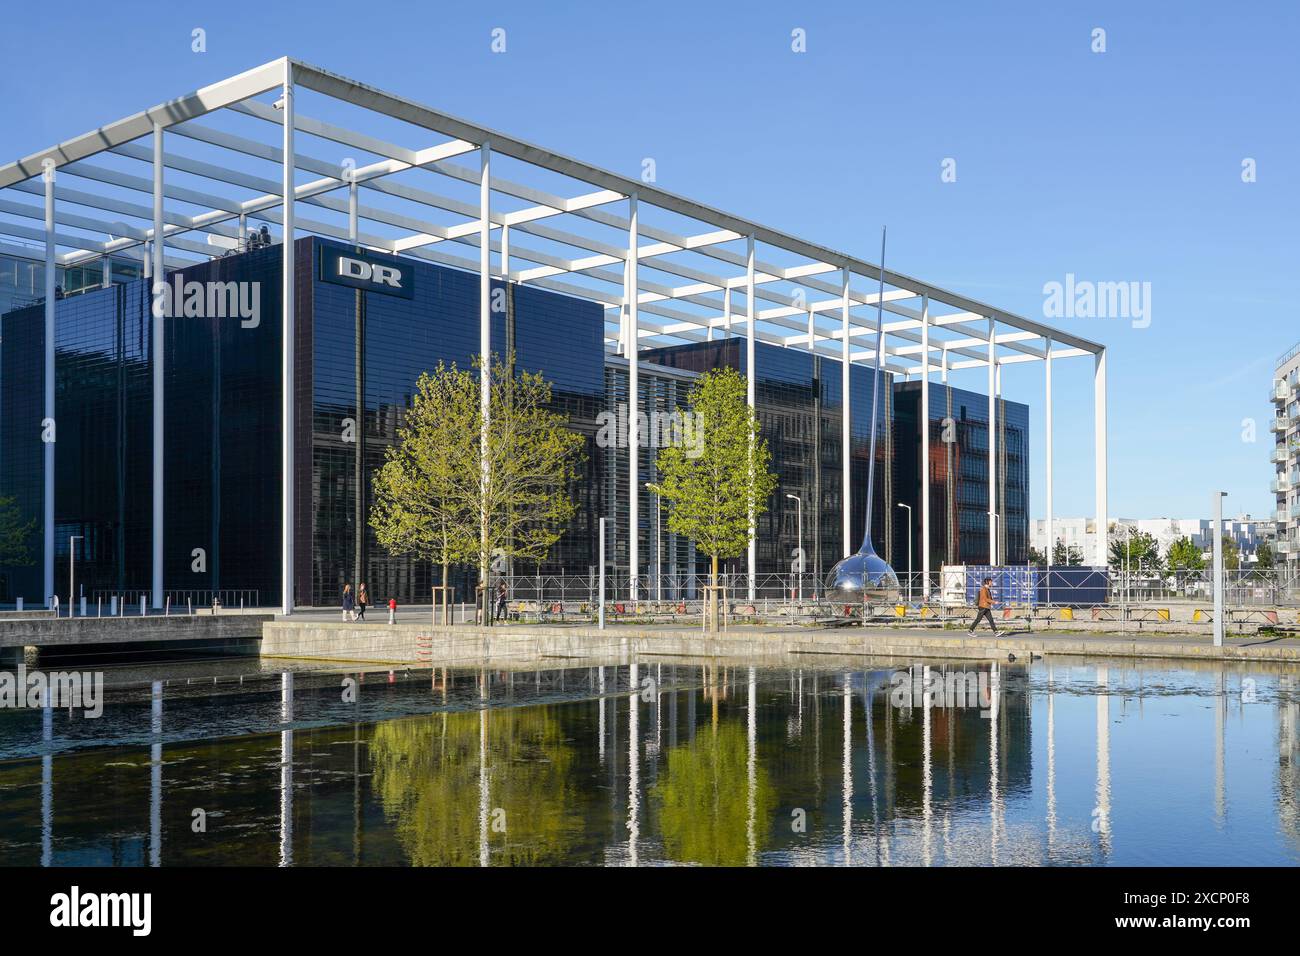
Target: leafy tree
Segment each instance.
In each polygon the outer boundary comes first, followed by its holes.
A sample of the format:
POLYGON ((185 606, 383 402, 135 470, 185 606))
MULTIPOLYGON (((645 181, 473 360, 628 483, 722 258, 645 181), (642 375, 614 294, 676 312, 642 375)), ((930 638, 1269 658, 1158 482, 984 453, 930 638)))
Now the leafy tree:
POLYGON ((20 510, 12 497, 0 495, 0 565, 15 566, 30 566, 34 561, 28 541, 36 525, 35 517, 24 523, 20 510))
POLYGON ((1239 547, 1235 539, 1225 535, 1222 539, 1223 565, 1225 570, 1239 570, 1241 563, 1241 557, 1239 547))
POLYGON ((1062 541, 1058 539, 1053 548, 1051 565, 1056 566, 1082 566, 1084 561, 1082 550, 1078 545, 1067 545, 1062 541))
POLYGON ((1047 566, 1047 557, 1035 548, 1030 547, 1027 562, 1028 564, 1036 566, 1047 566))
POLYGON ((741 555, 749 545, 751 522, 766 510, 778 480, 770 470, 771 456, 754 412, 746 403, 746 379, 730 368, 711 371, 698 381, 687 398, 697 441, 671 444, 660 451, 657 460, 661 481, 651 487, 668 505, 668 527, 672 533, 695 540, 697 549, 711 558, 711 582, 716 586, 719 560, 741 555))
POLYGON ((1201 570, 1205 565, 1201 550, 1195 546, 1189 537, 1184 536, 1172 541, 1167 552, 1167 561, 1170 571, 1201 570))
POLYGON ((1109 544, 1109 562, 1111 566, 1132 571, 1145 570, 1157 571, 1163 569, 1163 557, 1160 553, 1158 542, 1154 536, 1145 532, 1135 530, 1128 532, 1112 531, 1109 544))
POLYGON ((479 385, 473 373, 440 363, 433 373, 420 374, 411 408, 396 433, 397 442, 386 449, 386 461, 374 475, 375 502, 369 519, 380 544, 393 554, 413 554, 443 567, 442 584, 447 584, 449 565, 471 563, 478 553, 477 513, 473 511, 469 484, 477 483, 478 433, 469 423, 479 409, 479 385))
POLYGON ((1275 567, 1276 561, 1273 546, 1267 542, 1261 542, 1256 549, 1256 561, 1254 566, 1259 569, 1271 569, 1275 567))
POLYGON ((572 494, 584 437, 567 427, 567 419, 549 408, 552 387, 540 373, 514 370, 513 355, 505 362, 494 359, 490 365, 489 425, 484 456, 478 358, 474 373, 440 365, 432 376, 422 375, 408 421, 377 478, 377 501, 370 520, 386 547, 420 553, 442 563, 477 563, 481 587, 488 583, 491 557, 495 554, 541 561, 559 538, 576 509, 572 494))

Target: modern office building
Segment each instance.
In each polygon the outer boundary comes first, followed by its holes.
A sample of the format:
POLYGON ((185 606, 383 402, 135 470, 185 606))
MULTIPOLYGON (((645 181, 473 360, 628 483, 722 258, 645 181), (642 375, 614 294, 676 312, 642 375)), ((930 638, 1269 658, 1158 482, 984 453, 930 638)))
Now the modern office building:
POLYGON ((1276 503, 1274 518, 1277 529, 1276 547, 1278 563, 1292 570, 1300 569, 1300 342, 1279 357, 1276 363, 1269 397, 1274 413, 1269 428, 1275 439, 1271 456, 1274 477, 1270 487, 1276 503))
MULTIPOLYGON (((805 548, 806 571, 818 579, 844 556, 842 526, 841 363, 833 358, 764 343, 755 343, 755 405, 759 423, 771 453, 778 485, 758 521, 757 575, 788 575, 794 566, 795 548, 805 548), (801 505, 803 541, 799 539, 801 505)), ((888 373, 882 373, 878 412, 877 464, 873 502, 873 537, 880 554, 889 561, 892 550, 892 487, 889 478, 893 460, 890 426, 888 373)), ((735 336, 723 339, 647 350, 645 361, 701 374, 725 366, 748 376, 745 341, 735 336)), ((867 482, 873 369, 858 365, 851 368, 851 472, 854 489, 865 489, 867 482)), ((865 523, 866 495, 853 495, 849 535, 855 549, 862 539, 865 523)), ((727 570, 744 572, 744 558, 727 562, 727 570)))
MULTIPOLYGON (((238 571, 289 614, 296 601, 320 601, 369 547, 347 523, 347 502, 365 494, 364 474, 397 415, 405 378, 440 355, 488 355, 509 337, 500 293, 514 303, 519 360, 548 370, 576 423, 605 400, 605 353, 624 356, 628 394, 641 394, 642 355, 735 334, 746 343, 807 355, 790 392, 815 402, 833 393, 808 385, 831 360, 849 369, 914 376, 932 392, 939 372, 993 392, 1000 365, 1041 362, 1050 424, 1052 364, 1079 357, 1092 363, 1096 521, 1107 526, 1105 346, 930 283, 549 150, 285 56, 0 166, 0 251, 42 265, 43 295, 3 341, 4 360, 29 386, 0 412, 20 445, 0 492, 37 509, 36 572, 22 590, 43 600, 56 592, 56 565, 84 516, 98 515, 94 555, 118 553, 110 575, 148 589, 154 607, 193 572, 204 539, 216 546, 219 581, 238 571), (141 282, 88 292, 69 308, 55 296, 56 270, 100 267, 115 256, 144 262, 147 276, 197 275, 263 282, 257 349, 246 350, 234 327, 148 321, 141 282), (363 294, 320 278, 315 261, 331 240, 402 274, 410 260, 459 273, 414 272, 418 291, 407 299, 376 288, 363 294), (332 431, 344 410, 364 408, 361 451, 342 447, 332 431), (102 403, 74 409, 56 387, 66 374, 102 393, 102 403), (230 250, 257 224, 280 237, 276 244, 213 260, 214 248, 230 250), (524 318, 559 307, 549 293, 565 297, 564 322, 524 318), (107 454, 100 424, 121 434, 126 449, 107 454), (357 371, 357 324, 365 323, 366 357, 357 371), (232 530, 241 519, 257 533, 249 542, 232 530), (77 467, 100 470, 103 483, 79 477, 77 467), (595 317, 593 357, 584 310, 595 317), (31 444, 46 421, 50 440, 31 444)), ((851 413, 832 419, 799 411, 814 434, 781 435, 781 443, 838 445, 850 476, 832 493, 828 446, 789 475, 815 497, 822 569, 862 524, 866 489, 854 478, 863 399, 854 383, 844 389, 851 413)), ((645 595, 646 460, 627 448, 615 483, 625 488, 628 596, 645 595)), ((567 569, 590 564, 593 519, 618 506, 593 491, 555 561, 567 569)), ((759 534, 744 565, 756 581, 760 551, 781 567, 791 515, 788 503, 759 534)), ((382 586, 420 595, 420 572, 395 566, 368 571, 382 586)), ((997 511, 1002 456, 997 429, 987 450, 990 508, 997 511)), ((881 516, 878 548, 898 561, 893 503, 881 516)), ((888 430, 881 440, 883 490, 894 488, 888 430)), ((922 535, 918 567, 937 570, 929 533, 922 535)), ((1049 515, 1053 431, 1044 440, 1049 515)), ((931 472, 921 469, 923 500, 931 472)))
MULTIPOLYGON (((989 514, 989 397, 964 389, 943 385, 932 389, 928 426, 929 433, 930 551, 943 564, 1023 564, 1029 556, 1029 465, 1028 406, 998 398, 994 418, 997 431, 996 511, 989 514), (990 521, 997 521, 998 556, 992 561, 989 532, 990 521)), ((893 391, 894 483, 896 500, 911 509, 902 509, 896 527, 894 550, 896 570, 904 570, 909 536, 913 543, 913 558, 920 550, 922 511, 921 382, 895 382, 893 391)))
MULTIPOLYGON (((438 572, 423 561, 384 552, 365 518, 373 502, 372 472, 381 465, 421 374, 443 362, 468 367, 478 350, 477 275, 410 259, 398 260, 310 236, 298 241, 295 300, 297 491, 305 506, 296 512, 295 588, 297 604, 332 605, 344 581, 369 583, 373 595, 425 601, 438 572), (342 257, 398 270, 400 290, 376 283, 366 291, 336 280, 342 257)), ((166 472, 171 489, 165 508, 164 585, 175 596, 221 592, 265 604, 279 604, 279 565, 281 337, 279 300, 281 251, 273 246, 169 273, 169 283, 230 283, 245 291, 248 310, 166 318, 168 411, 164 443, 166 472)), ((75 549, 76 580, 86 595, 148 591, 150 577, 151 343, 153 319, 145 281, 139 280, 63 299, 56 304, 56 416, 61 454, 56 460, 56 593, 68 594, 69 548, 75 549)), ((602 310, 596 303, 497 281, 506 296, 491 330, 496 355, 514 354, 518 367, 543 372, 553 386, 552 403, 587 440, 583 479, 573 490, 579 510, 547 561, 525 570, 547 573, 593 565, 594 523, 602 504, 595 430, 605 399, 602 310)), ((42 308, 38 305, 10 312, 2 320, 6 343, 0 375, 0 483, 29 518, 41 513, 42 308)), ((13 595, 40 595, 39 566, 3 568, 13 595)))

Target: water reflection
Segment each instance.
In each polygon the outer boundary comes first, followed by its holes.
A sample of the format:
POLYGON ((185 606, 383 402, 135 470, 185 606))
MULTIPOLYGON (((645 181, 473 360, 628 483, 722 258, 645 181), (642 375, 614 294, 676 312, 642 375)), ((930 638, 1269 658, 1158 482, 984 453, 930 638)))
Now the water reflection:
POLYGON ((1115 662, 1007 664, 926 663, 775 670, 748 664, 654 661, 546 671, 438 670, 376 676, 285 672, 219 696, 161 678, 114 700, 98 722, 46 707, 31 714, 0 713, 0 800, 0 861, 8 864, 513 865, 590 864, 801 865, 1270 864, 1300 862, 1300 688, 1291 669, 1155 668, 1115 662), (217 713, 243 732, 207 735, 217 713))

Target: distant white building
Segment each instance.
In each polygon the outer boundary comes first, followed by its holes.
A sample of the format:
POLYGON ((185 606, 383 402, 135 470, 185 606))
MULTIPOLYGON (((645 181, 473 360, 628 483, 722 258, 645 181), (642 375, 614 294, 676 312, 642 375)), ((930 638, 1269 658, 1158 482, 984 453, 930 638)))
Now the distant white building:
MULTIPOLYGON (((1149 534, 1156 540, 1161 554, 1165 554, 1173 541, 1185 537, 1190 539, 1193 545, 1208 553, 1212 548, 1212 521, 1207 519, 1162 518, 1148 519, 1115 518, 1108 526, 1112 535, 1127 526, 1138 532, 1149 534)), ((1247 513, 1224 521, 1224 534, 1235 541, 1245 562, 1253 562, 1259 545, 1265 541, 1272 542, 1276 539, 1276 523, 1271 520, 1255 520, 1247 513)), ((1080 517, 1063 517, 1053 519, 1054 539, 1068 547, 1077 547, 1087 557, 1095 554, 1096 519, 1080 517)), ((1036 551, 1049 555, 1046 524, 1046 519, 1033 519, 1030 528, 1030 544, 1036 551)))

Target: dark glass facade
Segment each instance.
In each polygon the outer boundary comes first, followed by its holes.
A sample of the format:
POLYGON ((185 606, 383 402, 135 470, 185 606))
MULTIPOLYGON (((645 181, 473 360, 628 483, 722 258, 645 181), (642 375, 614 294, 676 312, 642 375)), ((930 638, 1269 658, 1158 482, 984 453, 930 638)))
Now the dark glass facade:
MULTIPOLYGON (((989 546, 988 447, 988 397, 977 393, 932 382, 929 409, 931 549, 932 571, 944 564, 990 564, 989 546)), ((1028 406, 999 398, 997 410, 997 513, 1000 517, 1000 560, 991 563, 1024 564, 1028 559, 1029 532, 1028 406)), ((895 499, 912 506, 912 539, 918 572, 921 566, 921 453, 920 402, 922 382, 896 382, 894 389, 896 459, 895 464, 895 499)), ((901 511, 895 543, 895 554, 905 556, 901 570, 905 570, 907 542, 906 511, 901 511)))
MULTIPOLYGON (((755 344, 756 408, 764 436, 769 445, 779 484, 757 526, 757 574, 789 574, 798 540, 798 503, 785 497, 788 492, 803 500, 803 545, 807 553, 806 570, 821 579, 842 556, 842 382, 840 361, 760 342, 755 344)), ((851 370, 851 471, 854 490, 851 512, 851 540, 854 551, 862 540, 865 524, 870 426, 874 370, 856 364, 851 370)), ((872 536, 879 553, 889 561, 892 533, 890 403, 889 375, 883 372, 879 406, 872 536)), ((739 337, 656 349, 642 353, 645 361, 701 373, 726 366, 746 374, 746 342, 739 337)), ((745 556, 727 562, 727 571, 742 572, 748 567, 745 556)))

